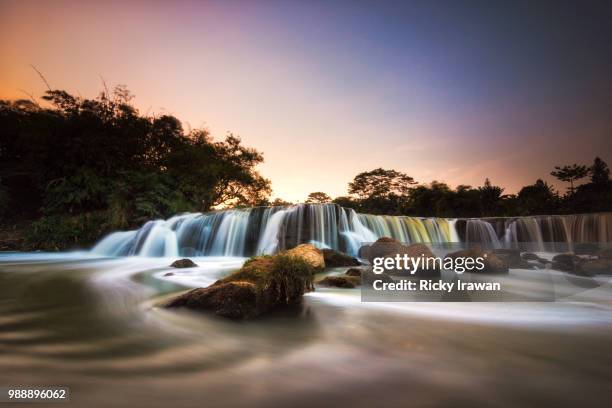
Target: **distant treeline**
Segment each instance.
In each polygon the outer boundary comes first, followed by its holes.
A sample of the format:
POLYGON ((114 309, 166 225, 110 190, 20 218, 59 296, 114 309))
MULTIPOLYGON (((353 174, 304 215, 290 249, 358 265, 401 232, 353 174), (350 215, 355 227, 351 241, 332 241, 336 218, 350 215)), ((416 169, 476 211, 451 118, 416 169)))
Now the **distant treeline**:
POLYGON ((154 116, 142 115, 132 105, 132 96, 125 87, 120 86, 111 91, 105 90, 95 99, 80 98, 60 90, 49 90, 44 96, 44 107, 35 100, 0 101, 0 214, 4 225, 24 219, 36 221, 27 230, 27 240, 33 247, 52 248, 86 244, 113 230, 135 227, 150 219, 164 218, 183 211, 207 211, 217 205, 259 205, 270 195, 270 182, 255 171, 255 166, 263 161, 262 153, 244 146, 239 138, 230 134, 222 141, 213 141, 206 130, 185 130, 178 119, 169 115, 154 116))
MULTIPOLYGON (((47 90, 43 105, 34 100, 0 101, 0 234, 9 225, 25 224, 25 247, 49 249, 89 244, 110 231, 137 227, 146 221, 188 211, 207 211, 211 208, 291 204, 281 200, 269 201, 270 183, 254 169, 264 158, 257 150, 242 145, 239 138, 229 133, 223 141, 214 141, 206 130, 185 130, 178 119, 170 115, 143 115, 132 105, 132 96, 125 87, 120 86, 110 91, 106 89, 93 99, 78 97, 61 90, 47 90)), ((541 179, 521 189, 517 195, 503 195, 504 189, 494 185, 487 179, 480 188, 462 185, 453 189, 441 181, 419 186, 412 177, 394 170, 377 169, 358 174, 349 185, 348 195, 333 200, 323 192, 311 193, 307 202, 332 202, 364 213, 448 217, 478 217, 612 211, 612 188, 607 164, 597 157, 591 166, 572 165, 556 168, 551 174, 571 184, 566 194, 560 194, 541 179), (588 181, 574 188, 574 183, 588 177, 588 181)))
MULTIPOLYGON (((349 195, 333 199, 323 192, 310 193, 306 202, 313 203, 333 202, 345 207, 352 208, 362 213, 435 217, 482 217, 582 213, 612 211, 612 185, 609 168, 601 158, 596 157, 591 166, 577 164, 555 167, 551 174, 562 181, 571 183, 568 189, 563 195, 540 178, 533 184, 521 188, 518 194, 503 194, 504 189, 491 183, 489 179, 485 179, 483 186, 475 187, 460 185, 453 189, 443 182, 434 181, 427 185, 418 185, 412 177, 398 171, 379 168, 374 170, 358 174, 349 185, 349 195), (573 184, 588 177, 588 181, 576 187, 573 184)), ((272 205, 285 205, 289 203, 277 199, 272 205)))

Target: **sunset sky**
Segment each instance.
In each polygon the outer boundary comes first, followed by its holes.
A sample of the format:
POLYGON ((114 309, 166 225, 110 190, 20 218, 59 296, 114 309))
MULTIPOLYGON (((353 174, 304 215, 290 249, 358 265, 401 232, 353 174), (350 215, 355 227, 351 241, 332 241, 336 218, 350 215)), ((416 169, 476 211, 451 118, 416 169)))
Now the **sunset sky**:
POLYGON ((404 171, 421 183, 438 179, 451 184, 481 185, 486 176, 510 193, 540 177, 552 183, 551 170, 556 164, 590 163, 597 154, 612 165, 612 2, 582 1, 481 1, 272 1, 166 2, 0 1, 0 99, 24 98, 23 90, 40 96, 46 88, 29 64, 37 66, 53 87, 92 97, 101 89, 101 76, 110 84, 126 84, 136 96, 135 102, 142 112, 173 114, 192 127, 206 127, 218 138, 230 131, 241 136, 246 144, 264 152, 265 160, 259 171, 272 181, 274 196, 298 202, 312 191, 323 191, 333 196, 346 195, 347 183, 359 172, 381 167, 404 171))

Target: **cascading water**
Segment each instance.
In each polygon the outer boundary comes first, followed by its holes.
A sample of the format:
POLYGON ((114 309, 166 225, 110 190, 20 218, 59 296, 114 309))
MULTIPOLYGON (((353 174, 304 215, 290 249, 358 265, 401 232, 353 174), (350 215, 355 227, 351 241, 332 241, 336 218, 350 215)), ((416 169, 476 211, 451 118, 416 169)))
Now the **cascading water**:
POLYGON ((606 244, 612 242, 612 213, 597 213, 595 214, 541 216, 522 217, 505 220, 506 228, 503 238, 506 243, 514 247, 536 251, 559 252, 572 251, 575 244, 586 243, 595 243, 606 244))
POLYGON ((186 256, 249 256, 259 254, 270 254, 303 243, 311 243, 320 248, 331 248, 356 256, 361 246, 384 236, 406 243, 478 243, 491 248, 500 248, 504 245, 537 251, 554 251, 559 252, 571 249, 574 244, 585 242, 612 242, 612 213, 558 216, 544 216, 486 219, 452 219, 358 214, 354 210, 343 208, 334 204, 300 204, 286 207, 263 207, 178 215, 167 220, 149 221, 138 230, 112 233, 103 239, 92 249, 93 253, 109 256, 165 256, 169 257, 186 256))
POLYGON ((227 210, 205 213, 184 214, 165 220, 150 221, 137 231, 117 232, 106 237, 91 250, 97 254, 115 256, 137 255, 144 256, 248 256, 256 254, 269 254, 303 243, 311 243, 320 248, 331 248, 355 255, 363 244, 370 243, 383 236, 388 236, 403 242, 428 242, 437 243, 450 242, 457 237, 451 220, 443 219, 366 215, 331 204, 302 204, 293 206, 227 210))
POLYGON ((470 219, 466 221, 465 242, 469 244, 475 243, 482 244, 487 247, 494 248, 501 248, 501 244, 494 228, 492 224, 484 220, 476 219, 470 219))

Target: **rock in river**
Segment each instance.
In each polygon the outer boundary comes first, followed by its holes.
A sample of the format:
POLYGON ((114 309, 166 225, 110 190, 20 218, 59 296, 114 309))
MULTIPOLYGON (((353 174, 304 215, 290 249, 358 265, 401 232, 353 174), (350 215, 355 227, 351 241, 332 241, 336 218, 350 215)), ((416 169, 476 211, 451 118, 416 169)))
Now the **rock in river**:
POLYGON ((326 266, 323 254, 319 249, 310 244, 302 244, 286 251, 285 252, 286 255, 301 258, 311 265, 317 273, 318 272, 322 271, 326 266))
POLYGON ((303 293, 313 290, 312 282, 314 273, 322 269, 323 258, 320 252, 311 245, 306 244, 273 256, 263 256, 252 258, 245 263, 241 269, 205 288, 199 288, 191 290, 169 301, 165 307, 184 307, 197 310, 210 311, 218 315, 235 319, 247 319, 259 316, 275 308, 302 302, 303 293))
POLYGON ((335 250, 331 249, 322 249, 325 265, 327 267, 335 267, 354 266, 358 266, 361 264, 357 259, 335 250))
POLYGON ((361 284, 361 278, 352 276, 341 275, 339 276, 328 276, 318 282, 316 282, 318 285, 325 286, 343 288, 354 288, 361 284))
POLYGON ((176 268, 187 268, 196 267, 199 265, 195 264, 191 259, 185 258, 183 259, 177 260, 173 262, 170 266, 176 268))

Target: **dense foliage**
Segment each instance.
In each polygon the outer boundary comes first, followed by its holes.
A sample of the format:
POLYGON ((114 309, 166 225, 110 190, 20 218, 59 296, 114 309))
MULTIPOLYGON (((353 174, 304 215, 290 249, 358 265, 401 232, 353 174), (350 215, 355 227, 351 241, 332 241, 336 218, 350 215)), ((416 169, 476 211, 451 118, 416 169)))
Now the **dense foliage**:
POLYGON ((124 87, 116 87, 113 92, 104 91, 94 100, 77 97, 60 90, 50 90, 45 94, 46 108, 32 101, 0 101, 0 215, 16 218, 40 219, 31 228, 28 235, 35 246, 60 247, 70 243, 83 244, 96 239, 109 230, 134 227, 149 219, 167 217, 181 211, 206 211, 221 205, 257 205, 266 200, 270 192, 270 182, 262 177, 254 168, 264 160, 260 152, 242 145, 239 138, 230 134, 222 141, 213 141, 206 130, 185 131, 177 118, 168 115, 148 116, 140 114, 131 103, 132 97, 124 87))
POLYGON ((460 185, 453 189, 443 182, 434 181, 428 185, 422 184, 416 186, 413 178, 394 170, 377 169, 358 174, 349 185, 350 196, 338 197, 332 201, 341 206, 351 208, 363 213, 445 217, 483 217, 578 213, 612 211, 612 185, 609 168, 601 158, 596 157, 592 166, 576 165, 557 167, 550 173, 562 181, 569 182, 570 186, 565 194, 561 194, 539 178, 534 184, 523 187, 517 194, 503 195, 504 189, 491 183, 489 179, 485 179, 484 185, 476 188, 465 185, 460 185), (588 176, 591 180, 576 187, 574 183, 588 176))

